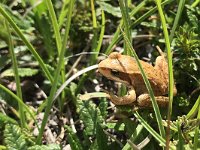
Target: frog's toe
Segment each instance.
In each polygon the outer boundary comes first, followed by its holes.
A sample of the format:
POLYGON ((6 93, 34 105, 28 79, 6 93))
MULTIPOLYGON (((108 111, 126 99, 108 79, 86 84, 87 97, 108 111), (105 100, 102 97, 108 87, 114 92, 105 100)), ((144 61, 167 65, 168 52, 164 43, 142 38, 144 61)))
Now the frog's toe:
POLYGON ((131 88, 128 92, 127 95, 123 96, 118 96, 114 94, 109 92, 108 95, 109 93, 109 99, 116 105, 127 105, 132 103, 135 102, 136 98, 136 94, 134 89, 131 88))

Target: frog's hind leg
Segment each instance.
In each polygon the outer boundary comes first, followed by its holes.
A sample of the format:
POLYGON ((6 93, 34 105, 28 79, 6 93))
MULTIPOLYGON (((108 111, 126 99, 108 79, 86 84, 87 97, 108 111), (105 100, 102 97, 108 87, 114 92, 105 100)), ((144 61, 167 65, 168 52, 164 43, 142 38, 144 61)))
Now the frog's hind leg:
POLYGON ((127 105, 132 103, 136 101, 136 96, 135 89, 131 88, 130 88, 125 96, 120 96, 122 97, 112 94, 113 93, 108 93, 109 97, 108 98, 116 105, 127 105))
MULTIPOLYGON (((143 107, 152 107, 152 104, 151 99, 149 95, 150 94, 144 94, 140 95, 137 99, 138 106, 143 107)), ((168 105, 169 100, 168 97, 162 96, 155 96, 155 100, 157 101, 158 106, 163 107, 167 107, 168 105)))

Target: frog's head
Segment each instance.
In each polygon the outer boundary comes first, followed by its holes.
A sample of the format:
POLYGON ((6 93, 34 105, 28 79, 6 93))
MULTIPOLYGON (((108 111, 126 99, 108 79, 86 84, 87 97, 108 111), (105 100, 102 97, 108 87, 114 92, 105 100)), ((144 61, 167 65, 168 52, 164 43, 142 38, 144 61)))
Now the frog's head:
MULTIPOLYGON (((133 73, 130 67, 131 66, 130 64, 134 65, 133 62, 134 62, 132 57, 125 55, 121 55, 120 53, 114 52, 110 54, 109 57, 99 63, 98 67, 98 71, 104 76, 109 79, 117 82, 124 83, 128 90, 126 95, 122 96, 118 96, 111 92, 105 90, 109 96, 108 98, 115 104, 118 105, 124 105, 132 103, 136 100, 136 96, 134 88, 131 85, 131 78, 130 74, 133 73)), ((132 70, 134 68, 133 66, 132 70)))
POLYGON ((131 81, 129 76, 133 71, 134 67, 130 68, 131 65, 129 64, 133 64, 133 58, 129 56, 121 55, 121 54, 117 52, 114 52, 110 54, 108 58, 100 62, 98 66, 98 71, 104 76, 109 79, 129 85, 131 84, 131 81))

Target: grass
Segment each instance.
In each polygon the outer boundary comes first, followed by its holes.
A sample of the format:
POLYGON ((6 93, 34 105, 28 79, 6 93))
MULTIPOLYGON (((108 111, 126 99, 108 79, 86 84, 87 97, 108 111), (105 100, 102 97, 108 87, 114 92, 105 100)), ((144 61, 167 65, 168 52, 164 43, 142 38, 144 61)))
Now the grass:
POLYGON ((0 8, 0 12, 5 18, 9 23, 18 35, 22 40, 27 47, 28 47, 30 51, 33 55, 40 65, 42 69, 42 70, 47 77, 51 82, 53 82, 53 78, 46 67, 42 59, 37 52, 30 42, 29 42, 23 34, 22 32, 16 24, 12 19, 5 11, 2 7, 1 5, 0 8))
MULTIPOLYGON (((160 2, 162 0, 135 2, 119 0, 118 2, 101 2, 92 0, 85 2, 72 0, 63 2, 53 2, 50 0, 46 0, 35 6, 30 4, 29 13, 25 13, 24 20, 28 22, 27 24, 23 22, 20 24, 22 14, 20 6, 26 11, 29 5, 25 2, 15 8, 17 10, 12 10, 12 2, 7 9, 7 4, 1 3, 0 8, 0 13, 5 20, 5 24, 0 24, 5 28, 6 34, 2 34, 4 30, 0 31, 0 40, 7 39, 4 43, 0 41, 0 49, 9 49, 9 53, 8 57, 0 56, 0 71, 6 70, 12 66, 13 70, 13 74, 7 78, 3 77, 0 81, 0 97, 2 106, 0 124, 0 133, 4 132, 4 137, 0 138, 0 147, 4 148, 13 147, 17 149, 23 149, 23 147, 36 148, 33 146, 44 146, 51 147, 56 146, 62 149, 61 145, 65 145, 69 144, 73 149, 107 149, 111 148, 122 149, 138 149, 142 146, 145 149, 157 149, 162 147, 164 149, 181 149, 185 148, 194 149, 199 149, 199 138, 200 98, 198 93, 199 79, 198 52, 200 48, 198 43, 200 34, 198 28, 198 10, 199 0, 190 2, 182 0, 178 3, 171 0, 167 0, 160 2), (114 106, 106 99, 108 95, 97 90, 102 84, 109 89, 109 82, 104 82, 93 70, 98 68, 97 64, 100 52, 107 54, 120 49, 123 53, 134 57, 140 70, 151 99, 153 109, 145 109, 134 111, 131 106, 125 106, 121 108, 114 106), (169 74, 169 104, 167 112, 158 107, 153 91, 140 62, 138 58, 148 57, 153 60, 157 55, 153 50, 157 44, 163 49, 166 49, 169 74), (24 81, 31 80, 35 83, 39 79, 37 82, 48 98, 41 103, 32 103, 31 94, 32 90, 29 90, 28 98, 26 98, 23 86, 24 81), (50 126, 48 121, 53 119, 52 114, 56 116, 59 132, 55 128, 51 128, 56 140, 63 134, 60 144, 44 145, 41 143, 48 143, 47 139, 43 135, 46 133, 45 128, 50 126), (35 76, 31 76, 25 77, 19 73, 19 69, 24 66, 31 69, 36 69, 40 72, 35 76), (33 25, 35 20, 29 18, 37 16, 32 9, 42 14, 40 19, 44 31, 50 29, 49 33, 45 32, 40 32, 42 28, 33 25), (81 53, 87 47, 88 54, 93 51, 93 55, 88 59, 83 57, 76 60, 81 62, 74 66, 75 58, 77 53, 81 53), (55 51, 55 55, 51 55, 43 44, 47 37, 52 40, 51 48, 55 51), (186 29, 187 25, 193 29, 185 34, 180 34, 179 27, 186 29), (178 92, 177 96, 173 99, 174 80, 174 76, 176 80, 178 92), (12 80, 16 83, 16 90, 12 90, 8 88, 12 80), (186 51, 184 48, 184 42, 193 43, 186 51), (144 35, 149 35, 149 39, 140 39, 136 35, 144 35), (19 145, 14 145, 6 141, 16 141, 19 136, 19 145), (16 129, 16 124, 8 123, 10 118, 14 119, 18 124, 16 129), (37 136, 33 136, 33 130, 37 127, 39 132, 37 136), (24 46, 26 50, 18 52, 19 46, 24 46), (44 116, 41 121, 37 119, 41 112, 44 116), (111 36, 110 42, 107 44, 105 38, 111 36), (6 108, 4 105, 9 106, 12 110, 2 110, 6 108), (48 36, 51 32, 51 37, 41 35, 46 33, 48 36), (15 134, 11 131, 12 127, 16 130, 15 134), (183 74, 182 70, 186 70, 187 74, 183 74), (74 74, 69 77, 69 72, 74 74), (17 112, 13 117, 12 112, 17 112), (187 17, 181 17, 185 13, 187 17), (183 87, 189 87, 188 91, 183 87), (175 58, 171 57, 173 52, 175 58), (66 130, 61 133, 61 129, 66 130), (6 140, 3 144, 1 140, 6 140), (121 17, 117 17, 120 13, 121 17), (83 93, 87 94, 79 96, 83 93), (113 114, 115 112, 120 114, 113 114)), ((31 86, 29 82, 28 87, 31 86)))
POLYGON ((65 32, 63 40, 63 43, 61 51, 59 55, 59 59, 57 69, 56 67, 56 72, 54 77, 54 81, 52 85, 51 92, 50 90, 50 95, 47 101, 47 105, 45 111, 44 118, 42 122, 42 123, 36 143, 39 144, 41 144, 42 137, 46 123, 47 123, 48 117, 53 103, 53 99, 57 89, 57 86, 60 73, 63 63, 64 59, 64 55, 66 51, 66 47, 64 46, 66 46, 69 34, 69 32, 71 21, 72 11, 74 7, 74 1, 70 1, 69 13, 68 18, 66 25, 65 32))
POLYGON ((170 128, 170 123, 172 111, 173 95, 174 84, 173 73, 172 56, 171 51, 169 35, 168 33, 166 21, 165 19, 161 5, 161 1, 160 0, 156 0, 156 3, 161 20, 162 25, 163 29, 164 36, 166 45, 167 53, 168 66, 169 78, 169 98, 168 115, 168 119, 167 136, 166 145, 166 149, 169 149, 170 142, 169 144, 170 138, 170 134, 169 136, 170 128))
MULTIPOLYGON (((13 66, 14 74, 15 74, 15 78, 17 90, 17 96, 22 100, 23 100, 22 97, 22 92, 20 84, 20 80, 18 72, 18 68, 17 61, 14 51, 14 47, 13 42, 12 40, 10 31, 8 22, 6 20, 5 25, 7 29, 8 36, 9 38, 8 37, 9 52, 10 52, 13 66)), ((20 115, 20 119, 21 125, 24 129, 27 126, 25 118, 24 110, 23 106, 19 103, 18 103, 20 115)))
MULTIPOLYGON (((61 36, 59 31, 59 27, 56 16, 53 6, 52 2, 50 0, 46 0, 46 2, 49 12, 50 16, 54 31, 55 35, 56 44, 58 53, 59 54, 61 53, 62 43, 61 36)), ((62 78, 62 82, 66 81, 65 80, 65 74, 66 74, 65 72, 64 61, 63 61, 61 73, 62 78)), ((63 109, 64 101, 65 94, 63 90, 61 101, 59 104, 61 106, 59 106, 62 112, 63 109)))

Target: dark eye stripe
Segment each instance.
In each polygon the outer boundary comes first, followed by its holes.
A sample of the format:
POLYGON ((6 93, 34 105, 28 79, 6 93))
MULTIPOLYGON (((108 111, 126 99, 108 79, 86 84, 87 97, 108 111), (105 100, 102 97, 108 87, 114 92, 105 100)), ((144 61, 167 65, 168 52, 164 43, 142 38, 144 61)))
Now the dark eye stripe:
POLYGON ((114 76, 119 77, 120 73, 119 71, 115 70, 111 70, 111 74, 114 76))

